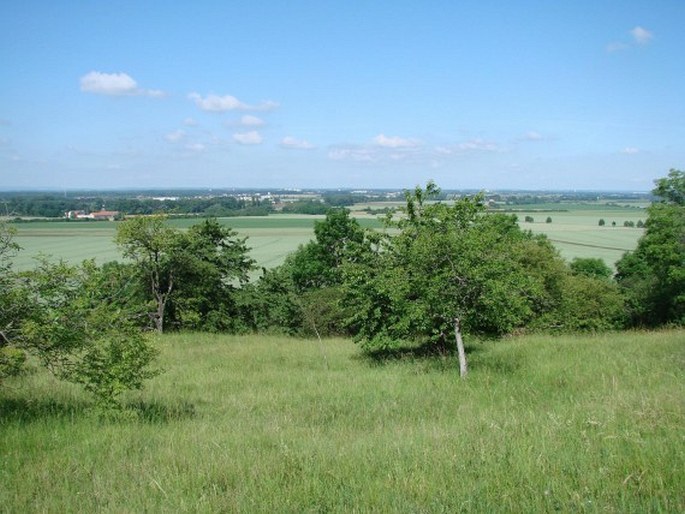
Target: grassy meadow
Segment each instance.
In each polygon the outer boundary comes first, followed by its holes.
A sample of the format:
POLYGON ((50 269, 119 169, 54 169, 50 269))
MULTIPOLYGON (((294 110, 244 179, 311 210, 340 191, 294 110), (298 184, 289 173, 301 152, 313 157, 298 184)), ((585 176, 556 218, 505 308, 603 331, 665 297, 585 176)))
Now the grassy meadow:
MULTIPOLYGON (((539 210, 540 206, 521 207, 516 213, 523 227, 548 236, 566 259, 570 260, 575 257, 600 257, 611 267, 627 251, 634 249, 643 229, 623 227, 624 221, 646 220, 646 211, 635 207, 618 207, 602 205, 563 204, 564 211, 539 210), (533 224, 522 222, 528 214, 534 218, 533 224), (600 218, 605 219, 607 226, 601 227, 597 224, 600 218), (544 223, 549 215, 553 223, 544 223), (612 220, 618 225, 611 227, 612 220)), ((16 240, 23 248, 15 260, 15 267, 19 270, 31 269, 35 263, 35 257, 42 253, 76 264, 87 258, 95 258, 98 263, 120 259, 121 255, 113 241, 117 223, 105 221, 96 222, 35 221, 13 225, 18 229, 16 240)), ((248 246, 252 247, 251 254, 260 267, 274 267, 282 263, 287 255, 312 238, 314 222, 324 216, 290 215, 273 215, 266 217, 243 217, 221 218, 220 222, 235 229, 242 237, 248 237, 248 246)), ((364 227, 381 228, 382 224, 376 217, 365 214, 361 209, 365 206, 358 206, 352 212, 364 227)), ((195 219, 174 219, 169 222, 178 228, 186 228, 199 220, 195 219)))
POLYGON ((685 512, 685 331, 563 337, 527 336, 470 346, 470 376, 461 381, 453 358, 422 358, 408 353, 382 362, 365 358, 350 340, 311 341, 269 336, 236 336, 174 333, 156 339, 165 373, 152 380, 144 391, 127 396, 132 415, 116 420, 103 420, 88 410, 88 400, 80 391, 38 372, 4 383, 0 399, 0 510, 7 512, 599 512, 685 512))

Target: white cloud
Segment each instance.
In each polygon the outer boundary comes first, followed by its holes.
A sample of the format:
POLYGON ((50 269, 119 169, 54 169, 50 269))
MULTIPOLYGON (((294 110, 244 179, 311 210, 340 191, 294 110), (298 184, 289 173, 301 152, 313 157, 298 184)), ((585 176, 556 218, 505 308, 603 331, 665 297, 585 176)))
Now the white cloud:
POLYGON ((328 157, 333 160, 350 160, 358 162, 374 162, 378 160, 378 154, 368 147, 356 146, 347 146, 345 147, 334 147, 329 150, 328 157))
POLYGON ((639 153, 639 149, 635 147, 625 147, 621 152, 621 153, 629 155, 633 155, 639 153))
POLYGON ((518 140, 523 141, 530 141, 532 142, 537 141, 541 141, 545 139, 541 134, 535 131, 530 131, 525 134, 518 140))
POLYGON ((386 136, 381 133, 373 139, 374 143, 379 146, 387 148, 410 148, 418 146, 418 142, 412 139, 403 138, 395 136, 386 136))
POLYGON ((80 78, 80 87, 81 91, 95 94, 100 94, 112 96, 128 96, 141 95, 155 97, 161 97, 166 95, 162 90, 148 90, 139 88, 136 81, 132 77, 125 73, 104 73, 95 71, 91 71, 80 78))
POLYGON ((243 102, 231 95, 226 95, 222 96, 211 94, 203 97, 197 93, 192 93, 187 96, 191 100, 202 110, 208 112, 225 112, 235 110, 242 110, 265 111, 275 109, 278 105, 276 102, 266 101, 256 105, 251 105, 243 102))
POLYGON ((644 45, 649 43, 653 38, 653 33, 650 31, 639 26, 637 26, 631 30, 630 33, 636 43, 640 45, 644 45))
POLYGON ((187 118, 182 121, 185 126, 194 127, 198 125, 197 121, 190 117, 187 118))
POLYGON ((182 140, 185 136, 185 132, 181 130, 177 130, 175 131, 165 135, 164 137, 167 141, 172 143, 176 143, 182 140))
POLYGON ((263 139, 261 135, 256 131, 251 131, 243 133, 235 133, 232 138, 237 142, 244 145, 254 145, 262 143, 263 139))
POLYGON ((308 141, 299 139, 289 136, 282 138, 281 145, 283 148, 294 149, 312 149, 316 147, 308 141))
POLYGON ((247 127, 260 127, 266 124, 261 118, 251 115, 243 115, 240 120, 240 124, 247 127))
POLYGON ((185 146, 186 149, 196 152, 201 152, 205 150, 206 148, 205 144, 199 143, 190 143, 185 146))

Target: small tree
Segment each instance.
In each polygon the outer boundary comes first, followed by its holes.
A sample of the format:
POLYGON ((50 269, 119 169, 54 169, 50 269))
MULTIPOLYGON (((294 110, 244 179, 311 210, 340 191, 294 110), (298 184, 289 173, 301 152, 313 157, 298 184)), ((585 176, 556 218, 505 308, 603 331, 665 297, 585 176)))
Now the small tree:
POLYGON ((524 219, 526 223, 532 223, 534 222, 534 218, 532 216, 528 215, 524 217, 524 219))
POLYGON ((63 263, 53 264, 43 261, 36 270, 23 274, 22 289, 32 307, 22 324, 18 340, 19 346, 36 355, 49 370, 59 378, 82 385, 86 390, 94 395, 98 404, 106 408, 119 407, 119 395, 127 389, 141 389, 144 381, 159 373, 150 367, 157 353, 145 340, 140 330, 130 319, 123 315, 116 302, 112 301, 111 292, 100 288, 100 269, 91 261, 86 261, 79 267, 71 267, 63 263))
POLYGON ((609 279, 612 274, 612 270, 601 258, 583 258, 575 257, 570 264, 570 268, 573 274, 603 279, 609 279))
POLYGON ((122 222, 118 227, 115 241, 123 250, 124 256, 131 259, 137 264, 139 271, 146 281, 154 302, 154 310, 149 314, 157 331, 162 332, 164 328, 164 316, 168 300, 176 285, 176 277, 180 264, 177 260, 179 250, 183 248, 180 231, 167 226, 165 216, 139 216, 122 222))
POLYGON ((546 223, 552 223, 552 219, 549 215, 546 219, 546 223))
POLYGON ((605 226, 606 223, 604 219, 599 219, 599 221, 598 225, 601 226, 605 226))
POLYGON ((358 330, 358 340, 370 348, 389 346, 400 340, 414 340, 431 343, 438 348, 446 348, 452 340, 457 350, 461 377, 467 374, 467 364, 462 335, 479 333, 498 335, 508 333, 536 316, 537 312, 548 299, 548 289, 555 281, 533 256, 544 255, 543 262, 551 262, 558 258, 551 246, 543 239, 521 230, 513 216, 486 214, 482 195, 461 199, 451 205, 427 202, 440 192, 432 182, 425 189, 417 188, 412 192, 407 192, 404 216, 393 225, 400 233, 387 239, 373 262, 346 267, 347 289, 351 301, 356 307, 352 321, 358 330))

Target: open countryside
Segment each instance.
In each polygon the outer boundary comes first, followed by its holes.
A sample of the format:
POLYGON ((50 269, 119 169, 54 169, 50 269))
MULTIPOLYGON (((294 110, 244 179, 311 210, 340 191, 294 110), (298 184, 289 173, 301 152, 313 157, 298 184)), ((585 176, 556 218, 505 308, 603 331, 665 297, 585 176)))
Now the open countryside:
MULTIPOLYGON (((623 226, 626 221, 637 223, 647 219, 643 204, 629 207, 570 203, 562 206, 555 204, 547 206, 518 206, 515 212, 521 227, 548 236, 565 259, 593 257, 602 259, 611 267, 626 252, 634 249, 644 230, 623 226), (527 216, 534 218, 532 223, 523 222, 527 216), (598 225, 600 218, 607 223, 603 226, 598 225), (552 218, 552 223, 545 223, 548 217, 552 218)), ((17 229, 17 242, 23 249, 15 258, 16 269, 31 269, 35 264, 35 257, 42 254, 74 264, 93 258, 100 264, 109 261, 122 259, 114 241, 117 222, 98 221, 80 222, 54 221, 35 221, 13 224, 17 229)), ((259 267, 271 268, 280 265, 287 255, 312 238, 314 222, 323 219, 323 215, 292 215, 280 215, 218 218, 222 225, 233 228, 243 237, 248 237, 247 244, 251 249, 250 254, 259 267)), ((352 214, 362 226, 381 230, 383 225, 380 219, 365 212, 369 204, 351 206, 352 214)), ((198 219, 171 219, 168 224, 185 229, 198 219)), ((378 203, 372 207, 387 207, 389 203, 378 203)))

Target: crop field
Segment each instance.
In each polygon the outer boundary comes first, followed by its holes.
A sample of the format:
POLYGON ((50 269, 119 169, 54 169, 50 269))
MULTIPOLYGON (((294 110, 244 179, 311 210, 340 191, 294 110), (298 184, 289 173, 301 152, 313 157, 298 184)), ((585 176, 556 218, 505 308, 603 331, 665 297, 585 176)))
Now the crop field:
MULTIPOLYGON (((626 221, 646 221, 646 211, 635 207, 615 207, 603 205, 565 205, 563 211, 559 211, 559 204, 550 204, 558 210, 541 210, 540 206, 520 207, 515 212, 523 228, 546 234, 560 251, 563 257, 569 260, 575 257, 600 257, 611 267, 627 251, 634 249, 643 231, 637 228, 627 228, 622 225, 626 221), (534 223, 524 223, 525 216, 533 217, 534 223), (603 228, 598 225, 600 217, 607 223, 603 228), (547 216, 552 217, 552 223, 545 223, 547 216)), ((29 269, 34 266, 35 257, 42 253, 74 264, 93 257, 99 264, 122 258, 113 240, 117 226, 116 222, 93 222, 37 221, 14 224, 18 231, 16 241, 24 248, 15 259, 15 268, 19 270, 29 269)), ((273 215, 265 217, 243 217, 221 218, 221 223, 234 229, 243 237, 248 237, 247 245, 252 248, 251 254, 260 267, 270 268, 281 264, 287 255, 312 238, 314 222, 324 216, 290 215, 273 215)), ((379 229, 382 225, 378 218, 364 213, 359 207, 352 211, 362 226, 379 229)), ((200 220, 194 219, 172 219, 169 223, 179 228, 186 228, 200 220)))
POLYGON ((129 411, 117 419, 103 419, 89 409, 88 398, 78 389, 56 381, 43 370, 7 381, 0 392, 0 511, 9 512, 589 512, 630 513, 685 511, 685 452, 685 331, 633 332, 587 336, 526 336, 487 342, 467 341, 471 371, 466 380, 459 380, 455 357, 421 357, 410 352, 383 361, 364 357, 351 341, 340 339, 317 341, 268 336, 238 336, 180 333, 155 338, 165 373, 150 381, 145 390, 126 395, 129 411))

